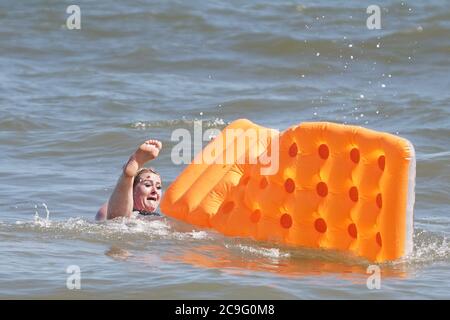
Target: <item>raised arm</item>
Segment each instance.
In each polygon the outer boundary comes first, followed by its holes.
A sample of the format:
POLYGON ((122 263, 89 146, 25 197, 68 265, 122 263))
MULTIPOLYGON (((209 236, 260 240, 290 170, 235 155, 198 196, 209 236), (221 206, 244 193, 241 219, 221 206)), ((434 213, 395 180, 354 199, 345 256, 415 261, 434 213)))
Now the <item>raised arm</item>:
POLYGON ((145 163, 154 159, 158 156, 162 146, 161 142, 157 140, 148 140, 144 143, 143 143, 129 159, 127 163, 124 165, 122 174, 121 174, 112 194, 110 197, 108 202, 103 205, 97 213, 96 220, 111 219, 122 216, 128 217, 132 214, 133 208, 133 184, 134 178, 138 171, 143 167, 145 163))

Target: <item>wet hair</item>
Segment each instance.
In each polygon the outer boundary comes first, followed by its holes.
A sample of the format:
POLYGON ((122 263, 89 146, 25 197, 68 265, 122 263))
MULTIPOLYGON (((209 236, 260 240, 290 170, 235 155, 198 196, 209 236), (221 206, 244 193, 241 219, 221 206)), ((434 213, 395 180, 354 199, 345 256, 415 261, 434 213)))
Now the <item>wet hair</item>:
POLYGON ((146 167, 139 169, 134 178, 133 185, 133 190, 137 184, 141 181, 141 175, 145 173, 151 172, 151 173, 155 174, 161 178, 160 174, 152 167, 146 167))

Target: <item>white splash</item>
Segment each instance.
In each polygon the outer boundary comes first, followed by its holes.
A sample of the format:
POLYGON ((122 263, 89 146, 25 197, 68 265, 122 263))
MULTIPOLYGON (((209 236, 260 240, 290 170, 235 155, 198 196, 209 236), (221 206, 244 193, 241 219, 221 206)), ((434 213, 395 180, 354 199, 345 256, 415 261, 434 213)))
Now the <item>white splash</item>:
POLYGON ((49 221, 49 217, 50 213, 46 204, 44 203, 42 203, 42 204, 46 211, 46 221, 49 221))
POLYGON ((193 230, 190 234, 191 235, 193 239, 204 239, 208 238, 208 233, 204 231, 197 231, 193 230))
MULTIPOLYGON (((46 217, 45 219, 40 217, 38 210, 38 205, 35 205, 34 208, 35 208, 34 223, 42 227, 49 227, 51 223, 50 220, 50 212, 46 204, 45 203, 41 203, 44 208, 46 213, 46 217)), ((17 226, 18 225, 26 223, 21 221, 16 221, 17 226)))
MULTIPOLYGON (((239 244, 235 246, 241 251, 245 253, 249 253, 274 259, 286 258, 290 257, 290 254, 286 252, 282 252, 280 249, 276 248, 260 248, 243 245, 239 244)), ((226 247, 230 247, 227 244, 226 247)))

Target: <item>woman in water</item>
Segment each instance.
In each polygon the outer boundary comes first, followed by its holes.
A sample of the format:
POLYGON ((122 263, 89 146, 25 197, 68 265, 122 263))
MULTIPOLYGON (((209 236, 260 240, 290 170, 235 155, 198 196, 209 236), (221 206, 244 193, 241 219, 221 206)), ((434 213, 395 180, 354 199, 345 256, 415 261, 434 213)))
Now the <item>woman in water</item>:
POLYGON ((159 215, 156 211, 161 198, 161 176, 153 169, 144 167, 145 163, 154 159, 158 156, 162 146, 161 142, 157 140, 148 140, 140 146, 130 158, 123 168, 123 171, 108 202, 103 205, 97 213, 96 220, 112 219, 118 217, 130 217, 140 215, 159 215))

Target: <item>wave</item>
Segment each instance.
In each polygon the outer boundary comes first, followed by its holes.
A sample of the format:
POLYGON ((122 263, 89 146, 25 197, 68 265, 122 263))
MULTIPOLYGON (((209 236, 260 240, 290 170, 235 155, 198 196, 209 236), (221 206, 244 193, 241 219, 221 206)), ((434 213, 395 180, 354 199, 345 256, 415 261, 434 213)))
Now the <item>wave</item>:
POLYGON ((193 128, 194 124, 198 121, 202 121, 202 126, 209 128, 222 128, 229 124, 225 122, 222 118, 208 119, 188 119, 185 118, 181 119, 166 120, 150 121, 139 121, 130 124, 126 126, 135 129, 139 129, 143 130, 153 128, 163 128, 168 129, 189 126, 187 127, 193 128))
POLYGON ((177 223, 164 218, 138 218, 134 219, 122 218, 104 222, 93 222, 81 217, 70 218, 66 220, 58 221, 49 219, 49 216, 45 217, 41 217, 36 213, 34 219, 30 221, 19 220, 14 223, 0 222, 0 231, 24 233, 37 233, 52 238, 65 238, 83 240, 92 242, 99 241, 121 240, 125 241, 140 240, 152 241, 153 240, 174 240, 178 241, 201 240, 212 239, 213 235, 203 230, 198 230, 194 228, 179 227, 177 223))
MULTIPOLYGON (((287 259, 302 260, 316 260, 347 263, 363 266, 369 262, 349 254, 332 250, 319 250, 307 248, 296 248, 256 242, 250 239, 230 238, 224 237, 216 232, 197 228, 187 224, 167 218, 146 217, 134 219, 122 218, 101 222, 93 222, 81 217, 70 218, 62 221, 51 220, 49 211, 46 207, 46 217, 42 217, 36 212, 33 220, 19 220, 14 223, 0 221, 0 233, 37 233, 45 237, 84 240, 91 242, 108 242, 112 240, 131 241, 141 240, 146 241, 171 240, 178 241, 194 241, 201 245, 210 244, 220 239, 226 249, 234 251, 239 255, 248 257, 248 255, 266 259, 279 260, 287 259)), ((396 261, 383 263, 382 266, 405 267, 417 266, 439 262, 450 262, 450 248, 447 237, 444 235, 419 228, 415 228, 414 233, 414 246, 412 254, 396 261)))
POLYGON ((26 116, 5 116, 0 119, 0 131, 6 131, 23 132, 35 130, 44 130, 53 128, 55 127, 51 125, 49 120, 42 117, 38 119, 34 117, 26 116))

